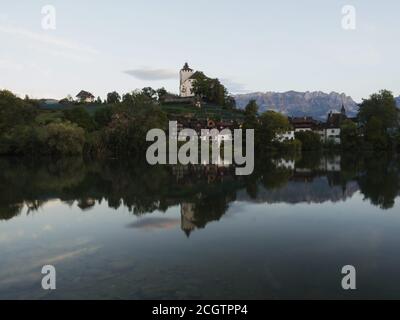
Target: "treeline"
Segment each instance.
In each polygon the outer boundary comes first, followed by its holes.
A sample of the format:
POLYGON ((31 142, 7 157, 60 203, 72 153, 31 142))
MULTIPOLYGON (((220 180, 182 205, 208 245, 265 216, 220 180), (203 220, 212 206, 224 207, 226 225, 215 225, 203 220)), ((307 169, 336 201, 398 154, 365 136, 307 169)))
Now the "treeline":
POLYGON ((362 149, 373 150, 378 150, 399 149, 400 143, 400 110, 397 108, 395 99, 392 93, 386 90, 383 90, 378 93, 372 94, 369 99, 364 99, 359 106, 359 111, 357 117, 358 125, 348 119, 342 123, 341 131, 342 145, 343 149, 348 150, 358 150, 362 149))
POLYGON ((150 96, 146 90, 137 91, 125 94, 122 99, 113 93, 109 94, 108 99, 113 102, 97 110, 94 114, 90 114, 84 106, 77 106, 58 111, 41 110, 38 106, 38 102, 33 100, 19 98, 9 91, 3 90, 0 94, 0 154, 7 155, 54 155, 58 156, 67 155, 93 154, 100 155, 117 155, 121 154, 130 155, 141 153, 145 146, 147 131, 153 128, 167 129, 167 115, 160 108, 155 98, 150 96))
POLYGON ((285 142, 276 138, 292 129, 288 119, 285 115, 271 111, 266 111, 260 115, 258 106, 254 100, 249 102, 245 109, 245 128, 254 128, 256 132, 256 149, 260 152, 271 152, 271 150, 291 150, 316 151, 325 149, 331 150, 355 151, 400 150, 400 111, 396 106, 396 102, 392 92, 383 90, 378 93, 373 94, 359 105, 359 111, 355 119, 348 118, 340 122, 340 144, 335 144, 332 140, 323 141, 318 133, 313 131, 297 132, 294 141, 289 141, 285 142))
MULTIPOLYGON (((168 130, 168 115, 162 109, 162 99, 167 93, 165 89, 144 88, 121 96, 116 92, 108 93, 106 102, 92 114, 88 112, 85 104, 79 105, 70 104, 60 111, 43 110, 39 107, 38 101, 27 98, 21 99, 9 91, 0 91, 0 155, 81 155, 79 154, 116 156, 123 155, 143 155, 147 144, 145 137, 150 129, 157 128, 168 130)), ((391 92, 383 90, 360 103, 357 121, 346 119, 341 124, 341 145, 336 145, 328 141, 324 143, 318 133, 310 132, 296 133, 296 140, 285 140, 285 133, 292 131, 290 122, 286 116, 272 111, 267 111, 260 115, 255 101, 250 101, 243 112, 244 118, 243 129, 255 129, 255 152, 261 155, 276 152, 297 153, 303 150, 341 149, 346 151, 377 150, 386 150, 399 149, 400 144, 399 115, 395 100, 391 92)), ((224 99, 230 100, 224 89, 224 99)), ((196 90, 201 90, 196 85, 196 90)))
MULTIPOLYGON (((116 91, 108 93, 105 101, 98 100, 95 104, 99 108, 93 113, 87 112, 91 103, 82 103, 74 102, 69 98, 64 99, 65 107, 61 110, 44 110, 39 107, 39 102, 28 98, 21 99, 8 90, 0 91, 0 155, 43 155, 66 156, 78 155, 111 156, 140 156, 145 154, 145 150, 148 145, 145 138, 147 133, 150 129, 157 128, 168 130, 168 114, 162 110, 163 99, 168 92, 163 88, 158 90, 148 87, 121 96, 116 91)), ((244 112, 246 119, 245 128, 256 128, 256 145, 265 147, 269 150, 298 151, 300 147, 297 141, 288 143, 281 143, 273 139, 278 131, 287 129, 289 125, 287 118, 279 114, 270 112, 258 118, 257 111, 250 107, 244 112), (258 121, 260 121, 262 130, 258 130, 258 121)), ((202 97, 213 101, 213 91, 207 91, 205 87, 210 86, 219 91, 218 87, 212 78, 209 83, 206 77, 202 97)), ((223 88, 225 102, 229 101, 229 96, 223 88)), ((195 85, 196 90, 201 90, 195 85)))

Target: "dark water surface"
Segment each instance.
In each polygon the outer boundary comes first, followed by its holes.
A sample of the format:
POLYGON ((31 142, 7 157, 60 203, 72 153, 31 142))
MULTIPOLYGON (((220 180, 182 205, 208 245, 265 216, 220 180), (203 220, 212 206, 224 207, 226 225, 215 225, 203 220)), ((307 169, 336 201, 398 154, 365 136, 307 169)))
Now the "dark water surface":
POLYGON ((0 299, 268 299, 309 298, 400 298, 400 160, 387 154, 368 156, 320 156, 311 154, 295 160, 271 159, 259 160, 254 174, 249 177, 236 177, 232 168, 198 167, 151 167, 132 161, 115 161, 101 162, 72 159, 53 161, 0 158, 0 299), (54 265, 57 272, 57 289, 51 292, 41 289, 41 268, 46 264, 54 265), (346 265, 355 265, 357 272, 357 291, 343 291, 341 268, 346 265))

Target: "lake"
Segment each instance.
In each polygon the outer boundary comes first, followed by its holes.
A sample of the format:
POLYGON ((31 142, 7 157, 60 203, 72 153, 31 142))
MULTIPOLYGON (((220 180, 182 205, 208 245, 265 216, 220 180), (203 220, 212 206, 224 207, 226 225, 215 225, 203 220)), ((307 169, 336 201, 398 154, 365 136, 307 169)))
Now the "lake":
POLYGON ((335 155, 304 154, 304 157, 258 159, 254 174, 247 177, 235 177, 233 167, 193 166, 166 166, 150 167, 138 161, 102 161, 75 159, 52 160, 42 159, 0 158, 0 299, 313 299, 400 298, 400 159, 393 155, 335 155), (357 272, 357 291, 342 290, 342 266, 353 265, 357 272), (49 264, 56 268, 57 290, 43 291, 41 268, 49 264))

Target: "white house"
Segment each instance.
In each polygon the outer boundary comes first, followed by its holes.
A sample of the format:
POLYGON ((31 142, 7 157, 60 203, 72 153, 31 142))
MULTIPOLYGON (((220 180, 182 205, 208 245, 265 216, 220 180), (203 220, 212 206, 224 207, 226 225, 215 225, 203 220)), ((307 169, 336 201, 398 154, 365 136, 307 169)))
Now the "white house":
POLYGON ((341 124, 347 119, 346 112, 344 105, 342 105, 341 112, 339 113, 334 113, 330 112, 325 126, 325 141, 328 142, 332 142, 336 144, 340 144, 341 142, 341 124))
POLYGON ((84 103, 90 103, 94 102, 95 98, 94 95, 93 95, 89 92, 83 90, 77 94, 76 97, 79 102, 84 103))
POLYGON ((180 96, 183 97, 193 97, 196 95, 192 92, 194 79, 192 77, 194 74, 194 70, 189 67, 188 63, 185 63, 184 67, 180 70, 180 96))
POLYGON ((294 117, 296 118, 289 118, 289 120, 294 129, 295 132, 304 132, 311 131, 315 130, 315 129, 318 124, 318 122, 311 117, 302 117, 298 118, 294 117))
POLYGON ((280 142, 291 141, 295 140, 295 132, 294 130, 290 130, 285 132, 279 133, 276 135, 275 140, 280 142))
POLYGON ((341 142, 341 131, 340 127, 328 127, 327 129, 326 127, 326 132, 325 141, 328 142, 332 142, 336 144, 340 144, 341 142))

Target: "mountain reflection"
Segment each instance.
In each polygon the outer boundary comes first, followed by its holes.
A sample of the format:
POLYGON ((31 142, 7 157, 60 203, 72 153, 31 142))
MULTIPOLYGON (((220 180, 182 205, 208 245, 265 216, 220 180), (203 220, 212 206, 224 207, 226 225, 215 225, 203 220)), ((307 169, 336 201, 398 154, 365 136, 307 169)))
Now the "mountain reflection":
POLYGON ((48 159, 37 160, 0 158, 0 220, 8 220, 20 214, 26 208, 28 215, 51 200, 59 199, 69 205, 76 204, 83 211, 90 211, 98 204, 105 201, 110 208, 118 209, 122 206, 128 208, 132 214, 139 216, 158 211, 165 212, 169 207, 180 206, 181 221, 149 218, 127 227, 136 228, 166 228, 179 224, 188 237, 193 230, 204 228, 210 221, 218 221, 226 212, 231 202, 238 201, 261 203, 315 203, 344 201, 358 192, 364 195, 365 200, 382 209, 388 209, 393 207, 400 190, 399 175, 400 163, 398 158, 392 154, 368 155, 323 155, 310 153, 298 158, 270 158, 257 160, 254 174, 247 177, 235 176, 233 167, 219 166, 161 166, 151 167, 143 163, 134 161, 96 161, 77 159, 67 159, 52 161, 48 159))

